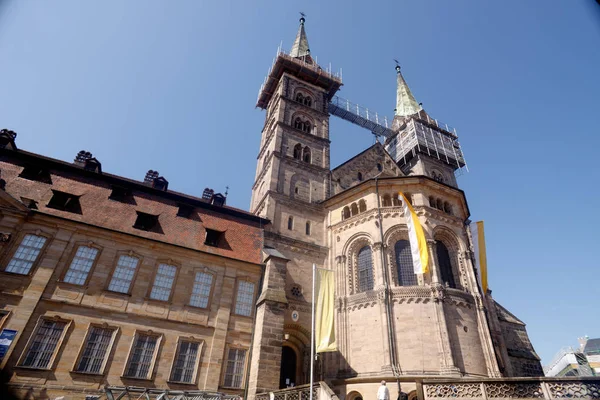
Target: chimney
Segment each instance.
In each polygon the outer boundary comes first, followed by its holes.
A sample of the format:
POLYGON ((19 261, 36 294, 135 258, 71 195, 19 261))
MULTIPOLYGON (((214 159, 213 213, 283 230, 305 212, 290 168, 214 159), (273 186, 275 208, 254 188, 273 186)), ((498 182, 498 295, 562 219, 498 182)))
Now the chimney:
POLYGON ((95 158, 94 158, 90 152, 83 150, 78 152, 74 161, 74 164, 84 168, 86 170, 95 172, 100 173, 102 172, 101 167, 101 163, 95 158))
POLYGON ((202 200, 204 200, 210 203, 214 193, 214 190, 209 188, 205 188, 202 195, 202 200))
POLYGON ((16 132, 7 129, 3 129, 1 130, 0 131, 0 148, 5 148, 11 150, 17 150, 16 146, 15 141, 17 134, 16 132))
POLYGON ((144 184, 150 185, 151 187, 154 180, 155 179, 159 177, 159 172, 157 171, 149 170, 146 174, 144 180, 144 184))
POLYGON ((161 191, 167 191, 168 187, 168 182, 165 178, 160 176, 158 171, 149 170, 146 174, 144 180, 144 184, 161 191))

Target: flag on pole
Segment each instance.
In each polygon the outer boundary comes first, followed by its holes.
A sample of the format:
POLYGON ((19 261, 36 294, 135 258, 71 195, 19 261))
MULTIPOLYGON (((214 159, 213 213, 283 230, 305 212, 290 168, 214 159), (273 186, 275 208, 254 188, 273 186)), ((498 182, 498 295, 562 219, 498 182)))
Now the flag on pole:
POLYGON ((472 237, 475 256, 475 267, 477 271, 477 277, 479 285, 482 289, 483 295, 486 295, 488 286, 487 277, 487 261, 484 228, 484 221, 479 221, 474 224, 470 224, 471 233, 472 237))
POLYGON ((332 351, 337 350, 334 327, 334 271, 318 268, 316 270, 316 277, 315 288, 316 292, 315 313, 315 335, 316 353, 332 351))
POLYGON ((425 237, 424 232, 417 215, 412 206, 401 192, 399 192, 399 196, 402 203, 403 213, 407 220, 408 233, 412 256, 414 271, 415 274, 420 274, 428 272, 429 262, 429 257, 426 238, 425 237))

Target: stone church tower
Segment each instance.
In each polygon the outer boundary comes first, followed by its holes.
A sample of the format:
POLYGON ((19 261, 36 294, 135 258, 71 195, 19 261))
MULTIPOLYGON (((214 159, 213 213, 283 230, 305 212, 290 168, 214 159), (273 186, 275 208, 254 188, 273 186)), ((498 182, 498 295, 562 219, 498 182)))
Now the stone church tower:
POLYGON ((413 392, 416 379, 429 376, 464 377, 536 376, 542 374, 541 366, 526 333, 524 324, 493 300, 490 293, 481 294, 472 260, 472 248, 468 227, 470 215, 464 192, 458 188, 454 172, 466 166, 455 130, 429 116, 413 96, 398 66, 396 113, 384 144, 377 143, 334 169, 330 168, 329 116, 334 115, 347 119, 345 111, 335 107, 334 96, 342 84, 340 77, 320 67, 312 57, 304 25, 305 19, 301 18, 298 32, 290 53, 279 52, 259 93, 257 106, 266 110, 251 201, 251 211, 272 221, 265 231, 265 278, 258 305, 248 388, 251 395, 308 382, 310 331, 311 267, 313 263, 336 272, 336 325, 337 351, 319 355, 316 365, 317 378, 328 383, 338 396, 349 400, 374 398, 380 380, 398 381, 390 389, 395 399, 401 380, 403 392, 413 392), (413 274, 405 217, 396 197, 402 191, 417 211, 428 240, 431 268, 427 274, 413 274))

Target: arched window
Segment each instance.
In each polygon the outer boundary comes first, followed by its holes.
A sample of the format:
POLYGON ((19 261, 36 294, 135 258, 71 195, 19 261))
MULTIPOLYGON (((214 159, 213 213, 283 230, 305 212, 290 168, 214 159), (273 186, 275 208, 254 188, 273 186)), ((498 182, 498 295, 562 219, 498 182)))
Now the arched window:
POLYGON ((359 181, 362 181, 363 180, 363 176, 361 172, 358 172, 357 177, 359 181))
POLYGON ((378 162, 377 167, 377 168, 380 173, 383 169, 382 165, 379 163, 378 162))
POLYGON ((391 196, 389 194, 385 194, 382 199, 383 207, 390 207, 392 205, 391 200, 391 196))
POLYGON ((357 261, 358 283, 358 291, 362 292, 373 289, 373 276, 372 259, 371 250, 370 246, 365 246, 359 250, 357 261))
POLYGON ((291 216, 289 216, 288 221, 288 230, 292 230, 293 228, 293 217, 291 216))
POLYGON ((431 207, 435 208, 436 206, 436 202, 434 197, 430 196, 429 198, 429 202, 430 206, 431 207))
POLYGON ((405 192, 404 195, 405 196, 407 201, 408 201, 408 203, 412 205, 412 194, 407 192, 405 192))
POLYGON ((293 158, 296 159, 301 159, 302 147, 300 143, 299 143, 295 145, 293 152, 293 158))
POLYGON ((400 206, 400 202, 398 198, 398 195, 394 194, 392 197, 392 205, 395 206, 400 206))
POLYGON ((342 213, 343 219, 345 219, 350 218, 351 214, 350 209, 347 205, 345 208, 344 206, 342 213))
POLYGON ((303 95, 300 93, 299 92, 296 96, 296 97, 295 101, 301 103, 303 103, 303 95))
POLYGON ((297 117, 294 122, 294 128, 302 130, 304 125, 300 117, 297 117))
POLYGON ((414 272, 410 243, 408 240, 398 240, 394 247, 398 280, 398 284, 401 286, 417 285, 417 278, 414 272))
POLYGON ((352 216, 354 216, 358 214, 358 207, 356 203, 352 203, 351 206, 351 212, 352 216))
POLYGON ((365 200, 360 200, 358 203, 359 208, 359 212, 361 213, 366 211, 366 204, 365 200))
POLYGON ((451 206, 448 202, 444 202, 444 211, 449 214, 452 215, 452 211, 451 206))
POLYGON ((306 96, 303 101, 303 104, 309 107, 311 107, 312 103, 312 99, 308 96, 306 96))
POLYGON ((437 240, 436 245, 436 250, 438 262, 438 266, 440 271, 442 282, 447 283, 450 288, 456 288, 449 251, 443 242, 437 240))
POLYGON ((311 133, 311 126, 310 122, 306 121, 303 125, 303 129, 302 130, 307 133, 311 133))
POLYGON ((298 194, 299 193, 299 189, 298 186, 295 186, 294 191, 295 194, 298 194))
POLYGON ((308 221, 306 222, 305 231, 306 235, 310 235, 311 231, 311 229, 310 222, 308 221))
POLYGON ((309 147, 308 146, 303 149, 303 151, 302 158, 304 162, 309 163, 311 163, 311 151, 309 147))
POLYGON ((442 200, 438 199, 437 198, 436 204, 436 208, 440 210, 443 210, 443 204, 442 200))

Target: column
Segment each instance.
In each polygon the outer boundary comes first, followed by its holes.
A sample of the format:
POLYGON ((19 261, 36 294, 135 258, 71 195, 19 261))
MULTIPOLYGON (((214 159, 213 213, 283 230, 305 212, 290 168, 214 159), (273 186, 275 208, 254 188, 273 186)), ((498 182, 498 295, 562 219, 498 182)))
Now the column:
POLYGON ((430 266, 432 273, 432 297, 434 298, 435 316, 435 321, 438 328, 438 342, 442 374, 460 375, 460 370, 455 366, 453 357, 451 344, 448 335, 448 328, 444 308, 445 287, 440 282, 441 280, 438 265, 437 255, 435 246, 436 242, 432 239, 427 241, 429 252, 430 262, 430 266))
POLYGON ((253 399, 257 393, 276 390, 279 388, 279 378, 281 366, 281 350, 284 338, 284 319, 287 303, 285 292, 285 279, 288 259, 269 255, 265 261, 266 267, 262 292, 257 302, 257 312, 250 364, 248 395, 249 399, 253 399))

